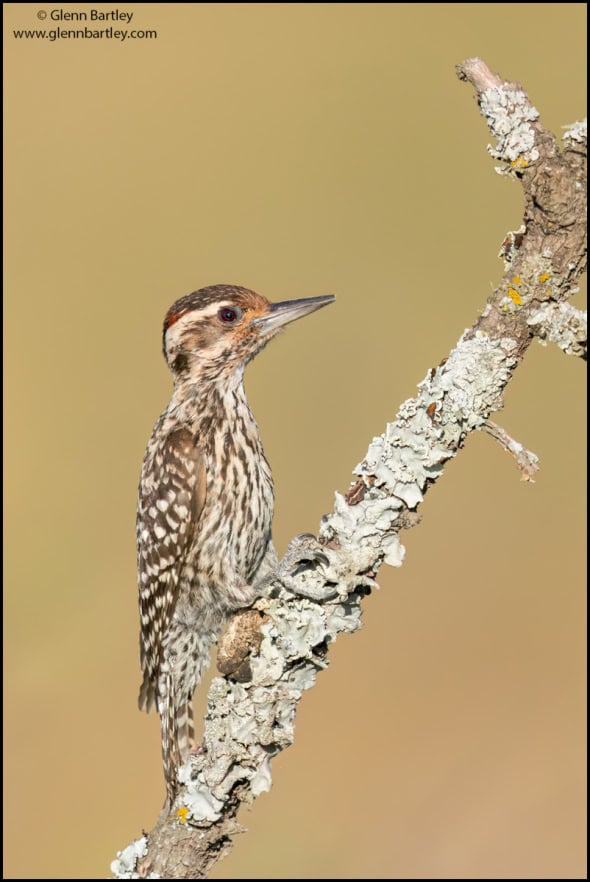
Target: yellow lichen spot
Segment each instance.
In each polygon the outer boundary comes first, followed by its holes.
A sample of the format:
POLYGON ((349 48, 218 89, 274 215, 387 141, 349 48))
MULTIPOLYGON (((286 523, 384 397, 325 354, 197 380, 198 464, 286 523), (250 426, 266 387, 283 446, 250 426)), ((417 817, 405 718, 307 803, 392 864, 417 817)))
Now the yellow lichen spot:
POLYGON ((539 276, 539 282, 542 283, 546 282, 550 279, 551 275, 550 273, 544 273, 539 276))
POLYGON ((189 809, 185 806, 181 806, 177 811, 177 817, 181 823, 186 823, 189 813, 189 809))
POLYGON ((512 283, 518 286, 520 286, 522 284, 522 280, 520 276, 513 276, 511 282, 512 280, 512 283))
POLYGON ((529 162, 522 157, 518 157, 510 162, 511 167, 518 169, 523 169, 527 167, 529 162))
POLYGON ((510 288, 508 291, 508 296, 511 298, 515 305, 521 305, 522 301, 521 295, 514 289, 510 288))

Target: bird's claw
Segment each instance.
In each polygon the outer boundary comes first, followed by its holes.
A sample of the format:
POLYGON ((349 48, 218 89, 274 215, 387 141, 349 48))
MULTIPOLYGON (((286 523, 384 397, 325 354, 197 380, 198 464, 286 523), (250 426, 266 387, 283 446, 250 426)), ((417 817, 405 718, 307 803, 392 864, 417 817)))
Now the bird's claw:
POLYGON ((299 596, 303 596, 316 601, 323 601, 337 596, 337 590, 335 586, 317 578, 316 574, 317 570, 329 566, 330 562, 322 546, 313 534, 306 533, 296 537, 290 542, 286 553, 280 562, 275 575, 278 580, 286 589, 299 596))
POLYGON ((293 564, 292 569, 294 570, 306 564, 322 564, 325 566, 329 566, 329 559, 325 553, 323 547, 315 536, 310 533, 304 533, 291 540, 286 553, 279 566, 288 561, 293 564))

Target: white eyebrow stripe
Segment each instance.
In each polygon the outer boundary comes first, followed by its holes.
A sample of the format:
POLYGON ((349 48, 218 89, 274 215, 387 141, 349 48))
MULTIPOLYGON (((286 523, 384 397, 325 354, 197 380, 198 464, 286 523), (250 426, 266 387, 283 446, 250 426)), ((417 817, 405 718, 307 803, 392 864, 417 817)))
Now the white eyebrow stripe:
POLYGON ((200 309, 191 309, 183 313, 167 330, 166 334, 174 329, 178 331, 187 325, 192 324, 202 319, 212 318, 217 315, 219 310, 226 307, 235 308, 236 305, 231 300, 228 300, 208 305, 200 309))

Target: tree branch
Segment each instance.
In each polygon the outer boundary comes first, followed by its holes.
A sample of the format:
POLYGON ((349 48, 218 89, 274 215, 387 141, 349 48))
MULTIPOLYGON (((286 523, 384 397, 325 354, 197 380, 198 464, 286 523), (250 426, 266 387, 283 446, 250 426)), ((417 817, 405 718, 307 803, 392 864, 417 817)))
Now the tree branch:
POLYGON ((163 813, 154 829, 119 854, 111 869, 117 878, 204 878, 212 866, 231 849, 232 835, 241 830, 236 818, 239 807, 271 788, 271 758, 293 742, 295 708, 304 691, 314 685, 318 671, 326 667, 328 648, 339 632, 355 632, 360 626, 361 604, 383 562, 399 567, 405 554, 398 533, 418 523, 417 507, 473 430, 485 428, 515 455, 517 443, 487 418, 502 407, 502 393, 534 337, 552 339, 567 352, 582 347, 581 314, 565 305, 586 265, 585 222, 586 135, 584 125, 577 123, 567 133, 561 151, 520 85, 502 80, 479 59, 470 59, 457 66, 458 76, 474 86, 480 109, 497 144, 487 149, 502 163, 499 171, 521 180, 525 198, 524 224, 519 231, 507 235, 502 247, 505 274, 474 325, 465 331, 448 357, 430 370, 419 385, 416 397, 403 402, 394 421, 371 443, 363 460, 353 471, 357 479, 345 495, 337 493, 333 512, 322 519, 319 537, 324 558, 300 567, 286 585, 276 578, 266 596, 232 622, 230 636, 222 641, 225 669, 240 672, 212 680, 201 755, 191 756, 180 772, 182 788, 169 813, 163 813))

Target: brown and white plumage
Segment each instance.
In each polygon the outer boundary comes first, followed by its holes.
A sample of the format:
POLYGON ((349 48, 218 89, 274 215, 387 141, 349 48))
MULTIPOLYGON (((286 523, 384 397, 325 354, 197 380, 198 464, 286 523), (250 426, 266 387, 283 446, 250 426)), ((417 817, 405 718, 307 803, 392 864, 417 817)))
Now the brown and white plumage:
POLYGON ((149 711, 155 703, 160 714, 163 760, 169 801, 174 797, 177 767, 186 757, 192 735, 191 697, 209 660, 210 649, 228 615, 255 600, 258 584, 277 564, 271 537, 274 496, 272 477, 243 388, 243 368, 285 324, 332 301, 331 296, 273 304, 254 292, 235 286, 220 285, 199 290, 175 302, 164 321, 164 353, 175 380, 172 398, 155 426, 147 447, 140 480, 137 520, 138 574, 140 617, 140 650, 143 679, 139 697, 139 708, 149 711))
POLYGON ((141 532, 138 537, 139 599, 142 628, 141 663, 144 676, 139 699, 140 708, 149 711, 155 702, 157 681, 161 662, 162 640, 168 630, 174 611, 180 585, 180 576, 183 565, 195 537, 198 523, 206 499, 206 476, 205 459, 187 427, 175 429, 161 438, 145 462, 142 478, 138 512, 138 527, 141 523, 141 532))

